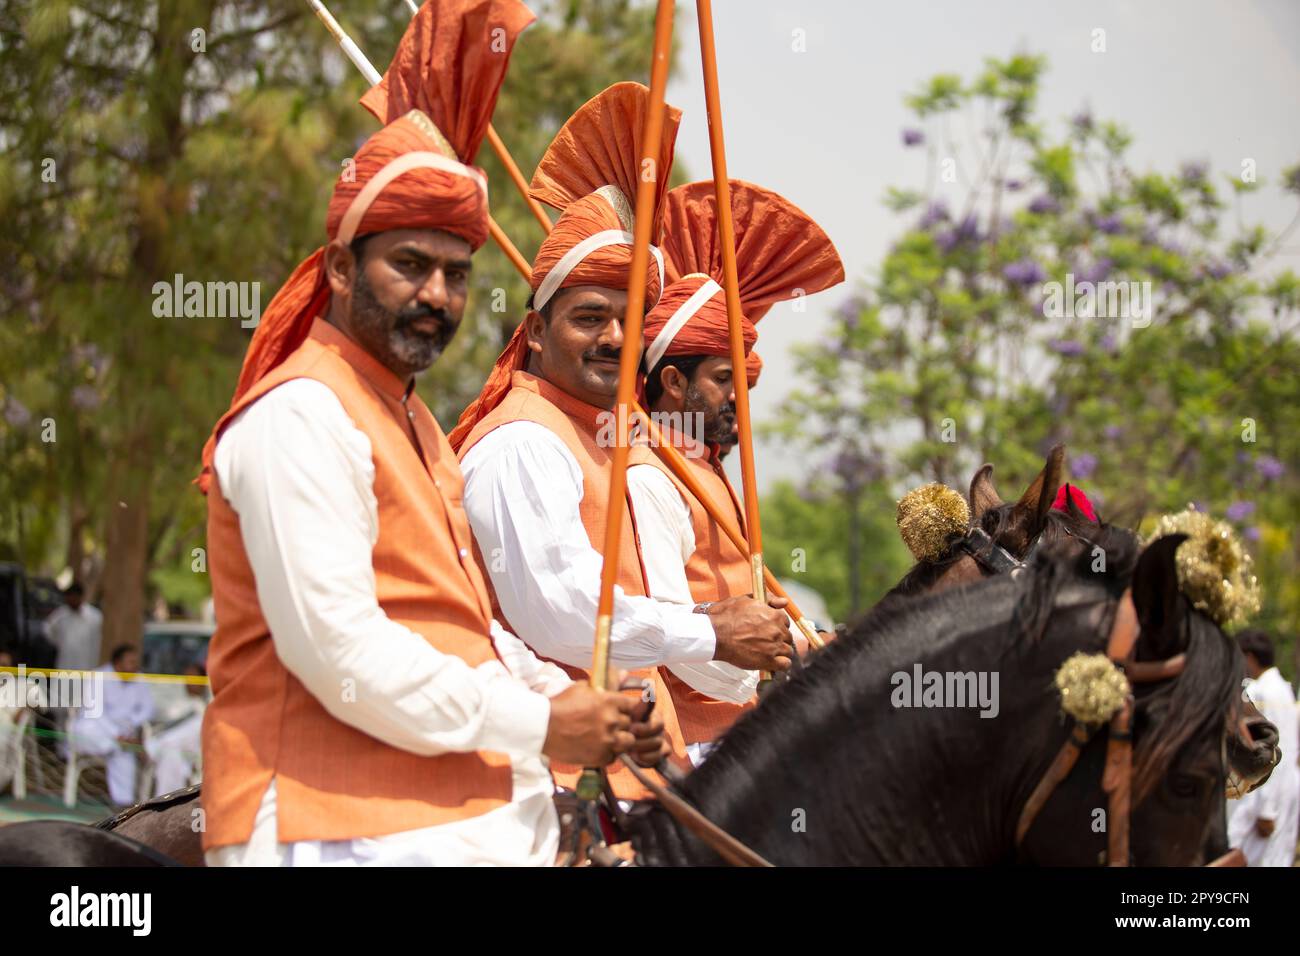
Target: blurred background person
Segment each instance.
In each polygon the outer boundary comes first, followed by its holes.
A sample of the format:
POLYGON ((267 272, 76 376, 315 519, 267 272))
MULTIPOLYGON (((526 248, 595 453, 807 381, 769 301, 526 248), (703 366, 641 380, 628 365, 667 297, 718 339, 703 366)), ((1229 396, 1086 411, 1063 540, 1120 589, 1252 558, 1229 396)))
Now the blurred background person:
POLYGON ((1261 714, 1277 727, 1282 758, 1265 784, 1229 805, 1229 843, 1242 849, 1250 866, 1293 866, 1296 847, 1298 818, 1300 814, 1300 770, 1296 763, 1298 738, 1296 700, 1292 688, 1274 664, 1274 641, 1264 631, 1249 629, 1237 634, 1238 643, 1245 656, 1248 677, 1246 692, 1261 714))
POLYGON ((70 727, 70 739, 77 752, 106 758, 108 790, 111 802, 118 808, 136 803, 137 755, 143 726, 154 715, 154 700, 147 685, 133 676, 141 664, 139 652, 133 645, 123 644, 114 649, 110 662, 96 669, 106 674, 101 689, 86 687, 87 692, 98 692, 99 700, 84 697, 90 704, 78 712, 70 727))
POLYGON ((99 664, 102 638, 102 615, 99 610, 85 601, 83 586, 75 580, 63 591, 64 605, 53 612, 45 622, 46 635, 55 646, 57 654, 55 666, 61 670, 92 670, 99 664))
MULTIPOLYGON (((171 721, 145 744, 145 751, 155 766, 153 795, 159 796, 188 786, 201 752, 201 729, 203 716, 209 697, 208 686, 195 682, 185 684, 187 709, 183 715, 171 721)), ((202 664, 192 663, 185 667, 183 673, 191 677, 206 677, 206 672, 202 664)))

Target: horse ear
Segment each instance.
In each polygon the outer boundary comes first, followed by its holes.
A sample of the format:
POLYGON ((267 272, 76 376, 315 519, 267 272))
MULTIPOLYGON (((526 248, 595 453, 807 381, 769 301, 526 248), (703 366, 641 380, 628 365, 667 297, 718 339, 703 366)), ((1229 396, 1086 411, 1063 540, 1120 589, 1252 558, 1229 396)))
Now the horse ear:
POLYGON ((1161 537, 1147 547, 1140 556, 1133 575, 1131 588, 1133 601, 1141 628, 1140 644, 1148 651, 1143 656, 1153 660, 1168 657, 1178 652, 1181 639, 1180 619, 1177 613, 1180 599, 1176 554, 1177 549, 1188 537, 1184 534, 1172 534, 1161 537))
POLYGON ((1049 452, 1043 468, 1026 490, 1017 504, 1016 509, 1033 517, 1035 535, 1040 530, 1061 485, 1065 449, 1063 444, 1056 444, 1049 452))
POLYGON ((991 476, 994 465, 986 463, 975 473, 970 485, 969 495, 973 524, 978 525, 980 520, 985 513, 1002 505, 1003 503, 992 483, 991 476))
POLYGON ((1100 517, 1094 519, 1089 517, 1077 504, 1071 491, 1072 486, 1069 482, 1065 482, 1065 506, 1067 515, 1076 522, 1083 524, 1101 524, 1100 517))

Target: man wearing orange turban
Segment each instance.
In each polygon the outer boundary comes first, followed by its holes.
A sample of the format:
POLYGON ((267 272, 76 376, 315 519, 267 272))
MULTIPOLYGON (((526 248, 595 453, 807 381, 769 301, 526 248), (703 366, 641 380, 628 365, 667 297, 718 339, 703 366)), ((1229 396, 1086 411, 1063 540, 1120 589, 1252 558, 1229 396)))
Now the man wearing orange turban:
POLYGON ((269 306, 251 342, 232 405, 212 431, 200 483, 208 495, 208 550, 218 626, 207 657, 214 696, 203 727, 205 848, 209 864, 550 864, 560 836, 546 758, 603 764, 623 750, 663 748, 662 728, 642 719, 640 738, 633 733, 633 705, 616 693, 598 694, 538 660, 493 620, 486 586, 472 553, 472 533, 460 502, 463 480, 446 438, 413 390, 414 376, 434 361, 462 322, 472 252, 483 243, 489 227, 485 177, 469 163, 484 135, 516 36, 534 17, 517 0, 430 0, 412 20, 386 78, 362 100, 386 125, 363 145, 333 191, 327 221, 328 243, 301 265, 269 306))
MULTIPOLYGON (((745 513, 721 466, 722 447, 735 441, 736 417, 728 316, 723 288, 715 187, 711 180, 670 190, 666 198, 663 247, 670 284, 645 321, 645 405, 666 438, 677 446, 716 507, 743 530, 745 513)), ((635 447, 628 481, 650 593, 657 598, 692 605, 749 593, 753 585, 749 557, 733 544, 694 495, 651 450, 635 447)), ((777 194, 734 179, 730 184, 744 343, 748 359, 746 374, 756 380, 759 364, 752 348, 758 336, 755 324, 776 302, 818 292, 844 280, 843 266, 829 238, 806 214, 777 194)), ((730 666, 722 675, 675 665, 667 681, 692 762, 700 762, 714 742, 753 701, 759 674, 730 666)))
MULTIPOLYGON (((561 664, 574 679, 585 679, 591 658, 605 528, 613 506, 623 509, 626 533, 619 561, 610 657, 614 665, 633 669, 663 715, 676 762, 688 765, 661 664, 691 663, 706 667, 723 660, 750 668, 785 669, 792 653, 782 613, 744 596, 718 603, 705 614, 649 598, 636 539, 636 522, 626 499, 615 504, 608 499, 615 432, 614 416, 633 234, 632 203, 640 175, 654 175, 659 199, 665 191, 680 111, 667 108, 661 153, 647 170, 638 170, 649 91, 640 84, 621 82, 589 101, 564 125, 542 159, 530 188, 533 196, 563 212, 539 252, 532 272, 529 311, 493 370, 479 398, 466 410, 451 437, 465 475, 465 506, 492 587, 496 610, 536 653, 561 664)), ((608 776, 616 796, 631 800, 647 794, 628 771, 617 766, 608 776)), ((658 249, 651 249, 646 303, 658 301, 663 284, 663 264, 658 249)), ((573 787, 581 767, 552 766, 559 783, 573 787)))

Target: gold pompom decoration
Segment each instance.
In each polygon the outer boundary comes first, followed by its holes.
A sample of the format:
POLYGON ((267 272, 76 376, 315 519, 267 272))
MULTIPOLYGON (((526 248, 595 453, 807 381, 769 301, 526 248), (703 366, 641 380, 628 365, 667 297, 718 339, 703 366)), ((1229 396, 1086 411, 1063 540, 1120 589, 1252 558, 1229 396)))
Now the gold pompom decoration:
POLYGON ((896 518, 900 536, 917 561, 932 561, 942 555, 951 536, 966 533, 970 519, 969 507, 964 496, 953 489, 940 483, 931 483, 912 490, 898 501, 896 518))
POLYGON ((1062 710, 1077 721, 1089 725, 1097 725, 1107 721, 1122 707, 1131 690, 1127 677, 1105 654, 1087 654, 1079 652, 1067 659, 1057 671, 1054 681, 1060 693, 1062 710))
POLYGON ((1230 525, 1189 506, 1184 512, 1161 516, 1148 542, 1169 534, 1184 534, 1189 537, 1177 550, 1176 559, 1180 588, 1196 607, 1221 626, 1241 624, 1260 610, 1260 591, 1257 578, 1252 572, 1253 560, 1230 525))

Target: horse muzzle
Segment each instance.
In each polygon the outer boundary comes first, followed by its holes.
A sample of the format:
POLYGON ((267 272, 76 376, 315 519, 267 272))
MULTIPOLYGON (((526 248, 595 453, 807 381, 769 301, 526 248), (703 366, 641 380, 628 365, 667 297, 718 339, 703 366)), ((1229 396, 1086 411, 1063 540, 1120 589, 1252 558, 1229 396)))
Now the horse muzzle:
POLYGON ((1228 769, 1226 793, 1229 799, 1240 798, 1266 782, 1281 758, 1277 728, 1254 708, 1253 704, 1246 704, 1246 711, 1240 720, 1236 732, 1227 739, 1227 755, 1228 769))

